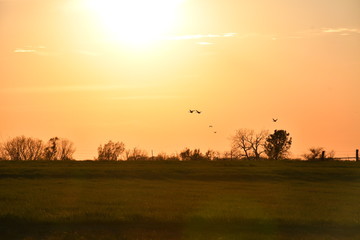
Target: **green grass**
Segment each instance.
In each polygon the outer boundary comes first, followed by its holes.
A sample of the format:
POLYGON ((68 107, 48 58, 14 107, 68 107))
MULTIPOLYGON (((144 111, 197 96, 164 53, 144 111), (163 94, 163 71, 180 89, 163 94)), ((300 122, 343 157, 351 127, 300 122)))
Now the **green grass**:
POLYGON ((210 239, 234 240, 241 239, 360 239, 360 163, 352 162, 250 161, 230 162, 8 162, 2 161, 0 165, 0 239, 60 239, 135 239, 133 240, 210 239))

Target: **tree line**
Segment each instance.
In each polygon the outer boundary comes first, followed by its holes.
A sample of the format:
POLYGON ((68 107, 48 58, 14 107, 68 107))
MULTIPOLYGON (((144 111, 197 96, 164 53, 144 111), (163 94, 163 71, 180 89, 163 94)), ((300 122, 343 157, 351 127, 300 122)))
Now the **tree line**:
POLYGON ((0 159, 7 160, 66 160, 73 160, 73 155, 75 151, 74 144, 70 141, 66 139, 62 138, 55 137, 50 139, 45 144, 42 140, 34 138, 22 136, 17 137, 13 138, 0 145, 0 159))
MULTIPOLYGON (((110 141, 98 147, 96 161, 112 161, 125 160, 129 161, 150 160, 189 161, 205 161, 228 160, 239 160, 243 159, 252 160, 267 159, 280 160, 289 158, 289 153, 292 143, 292 138, 286 130, 276 130, 271 134, 267 131, 263 130, 259 132, 248 129, 237 129, 231 139, 231 150, 222 153, 213 150, 209 150, 203 153, 198 149, 192 149, 186 148, 178 154, 169 155, 163 152, 150 157, 146 151, 138 148, 126 149, 124 142, 116 142, 110 141)), ((64 138, 54 137, 45 142, 39 139, 22 136, 18 136, 8 140, 0 144, 0 160, 18 160, 22 161, 31 160, 57 160, 61 161, 70 160, 76 160, 72 157, 75 151, 74 143, 64 138)), ((301 155, 307 160, 319 160, 323 148, 310 148, 308 153, 301 155)), ((335 156, 333 151, 326 155, 326 159, 331 159, 335 156)))

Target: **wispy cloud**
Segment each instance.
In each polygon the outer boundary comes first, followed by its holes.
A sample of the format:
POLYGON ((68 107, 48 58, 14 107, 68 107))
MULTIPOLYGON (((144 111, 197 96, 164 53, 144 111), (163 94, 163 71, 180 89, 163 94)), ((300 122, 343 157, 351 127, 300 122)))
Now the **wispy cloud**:
POLYGON ((356 35, 360 34, 360 29, 356 28, 351 28, 343 27, 341 28, 326 28, 308 29, 300 31, 298 31, 286 34, 277 34, 279 35, 274 34, 270 35, 262 34, 246 34, 245 33, 244 38, 256 37, 260 37, 267 38, 272 40, 291 39, 301 39, 317 37, 336 36, 341 36, 356 35))
POLYGON ((17 53, 36 53, 36 50, 31 49, 33 50, 29 49, 15 49, 14 52, 17 53))
POLYGON ((338 33, 342 35, 348 35, 356 33, 356 34, 360 34, 360 29, 354 28, 323 28, 322 31, 322 33, 338 33))
POLYGON ((38 46, 25 46, 20 48, 16 48, 13 52, 15 53, 24 54, 35 54, 41 56, 47 56, 51 55, 51 53, 47 51, 45 46, 40 45, 38 46))

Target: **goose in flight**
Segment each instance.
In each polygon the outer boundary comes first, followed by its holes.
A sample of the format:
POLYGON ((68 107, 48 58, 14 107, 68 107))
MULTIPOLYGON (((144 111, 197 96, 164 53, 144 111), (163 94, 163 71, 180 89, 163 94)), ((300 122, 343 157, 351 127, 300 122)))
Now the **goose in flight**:
POLYGON ((197 110, 195 111, 199 114, 202 112, 197 110))
POLYGON ((278 119, 274 119, 275 118, 271 119, 274 121, 272 122, 277 122, 278 119))
POLYGON ((196 110, 189 110, 189 113, 192 113, 196 110))

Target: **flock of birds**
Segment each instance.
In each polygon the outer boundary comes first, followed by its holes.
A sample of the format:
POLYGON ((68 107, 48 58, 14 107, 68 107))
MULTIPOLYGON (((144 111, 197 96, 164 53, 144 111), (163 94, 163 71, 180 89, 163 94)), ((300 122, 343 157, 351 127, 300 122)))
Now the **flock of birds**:
MULTIPOLYGON (((195 113, 200 114, 203 112, 195 109, 194 110, 190 109, 189 112, 190 114, 195 113)), ((277 122, 279 120, 277 118, 275 119, 276 118, 272 118, 273 122, 277 122)), ((209 125, 209 128, 213 128, 213 125, 209 125)), ((214 131, 212 132, 216 134, 218 132, 214 131)))

